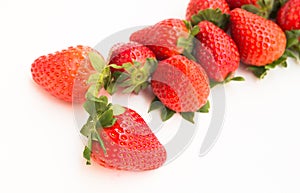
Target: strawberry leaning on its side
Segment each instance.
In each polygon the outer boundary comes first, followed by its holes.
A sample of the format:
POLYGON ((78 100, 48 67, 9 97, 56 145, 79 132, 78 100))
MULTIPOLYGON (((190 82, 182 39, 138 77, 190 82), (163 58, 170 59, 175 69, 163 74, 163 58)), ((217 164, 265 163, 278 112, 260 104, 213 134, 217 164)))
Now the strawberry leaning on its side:
MULTIPOLYGON (((81 102, 85 100, 85 94, 89 86, 87 83, 87 81, 90 75, 96 71, 91 64, 89 57, 89 53, 98 53, 97 51, 87 46, 80 46, 75 47, 69 47, 69 48, 56 53, 45 56, 40 57, 34 61, 31 67, 31 71, 32 75, 34 81, 48 92, 54 96, 65 101, 70 102, 81 102), (76 88, 74 91, 73 88, 74 84, 76 84, 76 88)), ((103 60, 103 57, 99 55, 99 58, 103 60)))
POLYGON ((110 52, 109 63, 112 67, 111 66, 111 70, 116 79, 115 82, 117 86, 125 87, 124 93, 129 93, 134 92, 137 94, 141 89, 145 89, 148 85, 148 81, 151 75, 157 67, 157 62, 154 53, 147 47, 135 42, 131 42, 127 43, 120 43, 113 46, 110 52))
POLYGON ((242 62, 249 65, 258 66, 265 66, 277 60, 284 54, 286 45, 286 38, 284 33, 278 25, 272 21, 266 19, 242 9, 238 8, 232 10, 230 19, 231 25, 231 33, 232 37, 236 44, 238 48, 242 62))
POLYGON ((194 55, 197 60, 202 66, 206 71, 210 79, 216 82, 222 82, 234 73, 237 69, 240 63, 240 59, 237 47, 235 43, 228 34, 227 34, 221 29, 212 23, 208 21, 203 21, 198 24, 200 31, 196 37, 198 40, 195 44, 195 48, 194 55))
POLYGON ((203 10, 210 9, 215 9, 219 8, 222 12, 223 13, 229 14, 230 10, 228 5, 226 1, 224 0, 190 0, 186 12, 186 20, 190 21, 192 20, 192 16, 198 14, 198 12, 203 10))
POLYGON ((289 0, 279 11, 277 15, 277 22, 278 24, 284 31, 289 30, 296 30, 300 29, 300 0, 289 0))
POLYGON ((205 105, 210 92, 209 80, 204 70, 200 65, 184 56, 178 55, 169 58, 165 60, 159 62, 158 66, 151 79, 151 84, 153 92, 163 105, 175 112, 195 112, 205 105))
POLYGON ((89 112, 90 116, 87 122, 82 128, 81 133, 88 138, 88 143, 84 152, 84 156, 87 160, 87 164, 90 164, 91 159, 98 164, 108 168, 121 170, 138 171, 153 170, 163 165, 166 160, 166 150, 156 137, 140 115, 136 112, 134 110, 116 105, 108 104, 108 99, 102 96, 98 98, 89 98, 83 107, 89 112))
POLYGON ((166 19, 154 25, 140 30, 133 33, 130 37, 130 41, 137 42, 146 46, 152 50, 156 56, 158 60, 162 60, 170 57, 176 55, 184 53, 185 49, 186 51, 191 52, 193 45, 192 39, 190 35, 189 30, 186 25, 185 22, 179 19, 166 19))

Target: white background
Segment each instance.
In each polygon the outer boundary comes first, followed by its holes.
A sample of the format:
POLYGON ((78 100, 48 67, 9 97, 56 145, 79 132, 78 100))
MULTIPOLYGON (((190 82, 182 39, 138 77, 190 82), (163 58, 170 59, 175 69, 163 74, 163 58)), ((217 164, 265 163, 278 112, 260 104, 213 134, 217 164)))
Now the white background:
POLYGON ((75 125, 72 106, 50 96, 32 82, 30 70, 31 63, 39 56, 79 44, 94 46, 100 41, 111 34, 129 27, 152 24, 166 18, 184 18, 188 0, 128 0, 124 1, 110 0, 63 1, 59 0, 42 1, 0 0, 0 53, 1 59, 0 82, 1 93, 0 174, 0 192, 10 193, 29 192, 33 193, 98 192, 111 193, 128 192, 151 193, 155 192, 190 193, 251 193, 255 192, 274 193, 286 192, 299 193, 300 165, 300 126, 299 122, 300 96, 300 65, 290 61, 287 69, 275 69, 265 79, 260 81, 244 70, 237 72, 248 80, 244 83, 233 83, 226 86, 227 113, 222 133, 215 147, 204 157, 198 156, 202 138, 204 134, 200 132, 187 150, 175 161, 155 171, 139 173, 124 172, 109 170, 96 165, 88 167, 81 156, 83 145, 75 125))

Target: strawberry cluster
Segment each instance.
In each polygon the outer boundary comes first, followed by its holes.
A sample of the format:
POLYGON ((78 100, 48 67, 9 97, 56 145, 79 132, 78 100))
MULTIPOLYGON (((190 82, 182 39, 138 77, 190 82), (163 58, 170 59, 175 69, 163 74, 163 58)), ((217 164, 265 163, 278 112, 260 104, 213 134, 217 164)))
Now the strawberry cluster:
POLYGON ((109 58, 105 61, 102 55, 96 50, 87 46, 70 47, 59 52, 40 57, 33 62, 31 69, 33 80, 56 98, 75 103, 84 102, 83 107, 89 115, 87 122, 82 126, 81 134, 87 138, 87 143, 83 154, 89 165, 92 160, 105 167, 122 170, 141 171, 156 169, 163 165, 167 157, 167 152, 140 115, 133 110, 116 104, 109 103, 107 97, 100 93, 104 90, 111 95, 117 92, 138 94, 141 90, 146 89, 156 95, 148 111, 160 110, 163 122, 169 119, 178 112, 183 118, 193 123, 194 113, 208 112, 209 106, 208 98, 212 87, 218 84, 245 80, 241 77, 234 77, 235 72, 242 63, 259 78, 263 78, 269 70, 278 66, 287 67, 286 58, 291 57, 297 60, 300 56, 300 0, 245 0, 241 1, 231 0, 190 0, 186 13, 186 20, 176 19, 167 19, 133 33, 127 43, 121 43, 114 45, 111 49, 109 58))

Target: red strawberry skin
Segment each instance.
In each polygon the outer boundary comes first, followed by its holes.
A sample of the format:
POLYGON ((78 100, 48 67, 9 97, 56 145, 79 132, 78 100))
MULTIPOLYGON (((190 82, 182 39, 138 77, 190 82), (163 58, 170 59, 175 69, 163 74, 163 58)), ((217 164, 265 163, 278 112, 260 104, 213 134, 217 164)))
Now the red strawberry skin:
POLYGON ((105 167, 115 169, 121 170, 136 171, 141 171, 152 170, 158 168, 163 165, 166 160, 167 153, 164 147, 158 140, 151 130, 147 125, 141 116, 133 110, 126 108, 126 110, 123 114, 116 116, 117 120, 115 124, 111 127, 105 128, 100 131, 100 135, 104 142, 106 149, 107 154, 104 156, 103 150, 98 142, 93 142, 91 158, 97 163, 105 167))
POLYGON ((231 9, 240 8, 244 5, 249 4, 257 5, 257 0, 226 0, 230 8, 231 9))
POLYGON ((210 79, 217 82, 221 82, 225 80, 230 73, 234 73, 237 69, 240 63, 240 59, 237 47, 235 43, 228 34, 227 34, 221 29, 212 23, 208 21, 203 21, 198 24, 200 30, 199 34, 195 37, 200 41, 196 41, 195 51, 194 55, 197 60, 202 66, 206 71, 210 79))
POLYGON ((82 46, 80 45, 75 47, 70 47, 67 49, 51 54, 37 58, 33 63, 31 67, 31 71, 32 75, 34 81, 48 92, 54 96, 65 101, 70 102, 81 102, 85 100, 84 96, 88 88, 87 82, 89 75, 95 72, 89 60, 88 55, 89 52, 97 52, 91 48, 87 46, 82 46), (73 86, 76 81, 76 90, 73 90, 73 86))
POLYGON ((230 12, 229 6, 225 0, 190 0, 186 12, 186 20, 190 21, 192 16, 198 13, 199 11, 204 10, 209 8, 213 9, 217 9, 218 8, 224 13, 229 14, 230 12))
POLYGON ((159 63, 157 68, 152 77, 151 84, 154 93, 165 106, 174 111, 179 112, 194 112, 200 109, 207 101, 209 95, 210 89, 209 84, 209 80, 204 70, 200 65, 193 61, 188 59, 181 55, 177 55, 169 58, 160 62, 159 63))
POLYGON ((284 31, 289 30, 293 30, 300 29, 300 0, 289 0, 279 11, 277 15, 277 22, 278 24, 284 31))
MULTIPOLYGON (((135 61, 139 62, 143 65, 145 63, 147 58, 151 58, 154 59, 156 58, 154 53, 147 47, 135 42, 131 42, 127 43, 120 43, 113 46, 110 52, 109 63, 110 64, 117 64, 115 65, 121 66, 125 63, 132 63, 135 61)), ((124 71, 124 69, 118 69, 118 71, 124 71)), ((112 69, 113 72, 116 69, 112 69)))
POLYGON ((232 37, 236 44, 238 48, 242 62, 249 65, 258 66, 264 66, 273 62, 280 58, 283 54, 285 50, 286 44, 286 38, 284 33, 278 25, 272 21, 263 18, 259 16, 239 8, 237 8, 233 10, 232 9, 230 18, 231 26, 231 33, 232 37))
POLYGON ((130 41, 137 42, 146 46, 152 50, 156 56, 158 60, 162 60, 170 57, 176 55, 183 53, 183 48, 177 46, 178 39, 182 37, 185 38, 189 38, 189 31, 185 24, 182 20, 178 19, 166 19, 152 26, 143 29, 133 33, 130 37, 130 41))

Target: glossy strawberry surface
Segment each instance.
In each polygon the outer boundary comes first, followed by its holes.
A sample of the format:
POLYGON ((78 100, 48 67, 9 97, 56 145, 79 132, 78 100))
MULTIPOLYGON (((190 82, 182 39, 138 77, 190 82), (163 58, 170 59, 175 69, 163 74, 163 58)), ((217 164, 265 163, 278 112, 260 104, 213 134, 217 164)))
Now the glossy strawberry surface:
MULTIPOLYGON (((155 54, 147 47, 135 42, 131 42, 127 43, 121 43, 117 44, 112 47, 110 52, 109 63, 111 64, 115 64, 119 66, 121 66, 126 63, 131 63, 134 61, 140 62, 141 64, 145 63, 147 58, 150 58, 155 59, 155 54)), ((119 71, 124 71, 124 69, 120 69, 119 71)))
POLYGON ((199 11, 204 10, 209 8, 213 9, 217 9, 218 8, 224 13, 225 13, 229 14, 230 10, 228 5, 226 1, 224 0, 190 0, 190 1, 187 8, 186 13, 186 18, 187 20, 191 20, 191 17, 199 12, 199 11))
POLYGON ((250 4, 257 5, 257 0, 226 0, 226 1, 231 9, 238 8, 240 8, 244 5, 250 4))
POLYGON ((142 171, 156 169, 163 165, 166 160, 167 153, 163 145, 158 140, 141 116, 133 110, 126 108, 126 110, 123 114, 115 116, 117 120, 113 126, 99 130, 100 136, 104 143, 106 150, 106 155, 104 152, 99 143, 95 141, 93 142, 91 158, 97 163, 105 167, 122 170, 137 171, 142 171))
POLYGON ((289 0, 279 11, 277 15, 277 22, 281 28, 285 31, 286 30, 293 30, 300 29, 300 0, 289 0))
POLYGON ((33 63, 31 67, 31 71, 32 75, 34 81, 48 92, 54 96, 65 101, 70 102, 80 102, 84 101, 84 96, 88 88, 88 84, 86 82, 91 74, 95 72, 89 60, 88 55, 89 52, 97 52, 91 48, 87 46, 82 46, 80 45, 75 47, 70 47, 67 49, 40 57, 36 59, 33 63), (74 91, 73 88, 76 81, 76 88, 74 91))
POLYGON ((207 101, 208 96, 210 91, 209 84, 209 80, 203 68, 199 64, 180 55, 176 55, 160 62, 159 63, 157 69, 152 76, 151 85, 154 93, 165 106, 174 111, 179 112, 194 112, 200 109, 207 101))
POLYGON ((266 19, 254 14, 239 8, 237 8, 233 10, 232 9, 230 18, 231 26, 231 33, 232 37, 236 44, 238 48, 242 62, 249 65, 258 66, 264 66, 273 62, 280 58, 283 54, 285 50, 286 44, 286 38, 284 33, 278 25, 272 21, 266 19))
POLYGON ((133 33, 130 37, 130 40, 144 45, 148 47, 153 51, 157 58, 157 59, 162 60, 170 57, 176 55, 183 53, 184 48, 178 46, 178 42, 180 38, 189 38, 189 30, 183 21, 179 19, 166 19, 152 26, 145 28, 133 33))
POLYGON ((200 31, 196 37, 198 41, 196 41, 195 51, 194 55, 199 63, 206 71, 210 79, 211 79, 217 82, 220 82, 225 80, 229 74, 234 73, 237 69, 240 63, 240 59, 237 47, 235 43, 228 34, 227 34, 221 29, 212 23, 207 21, 203 21, 198 24, 200 31))

